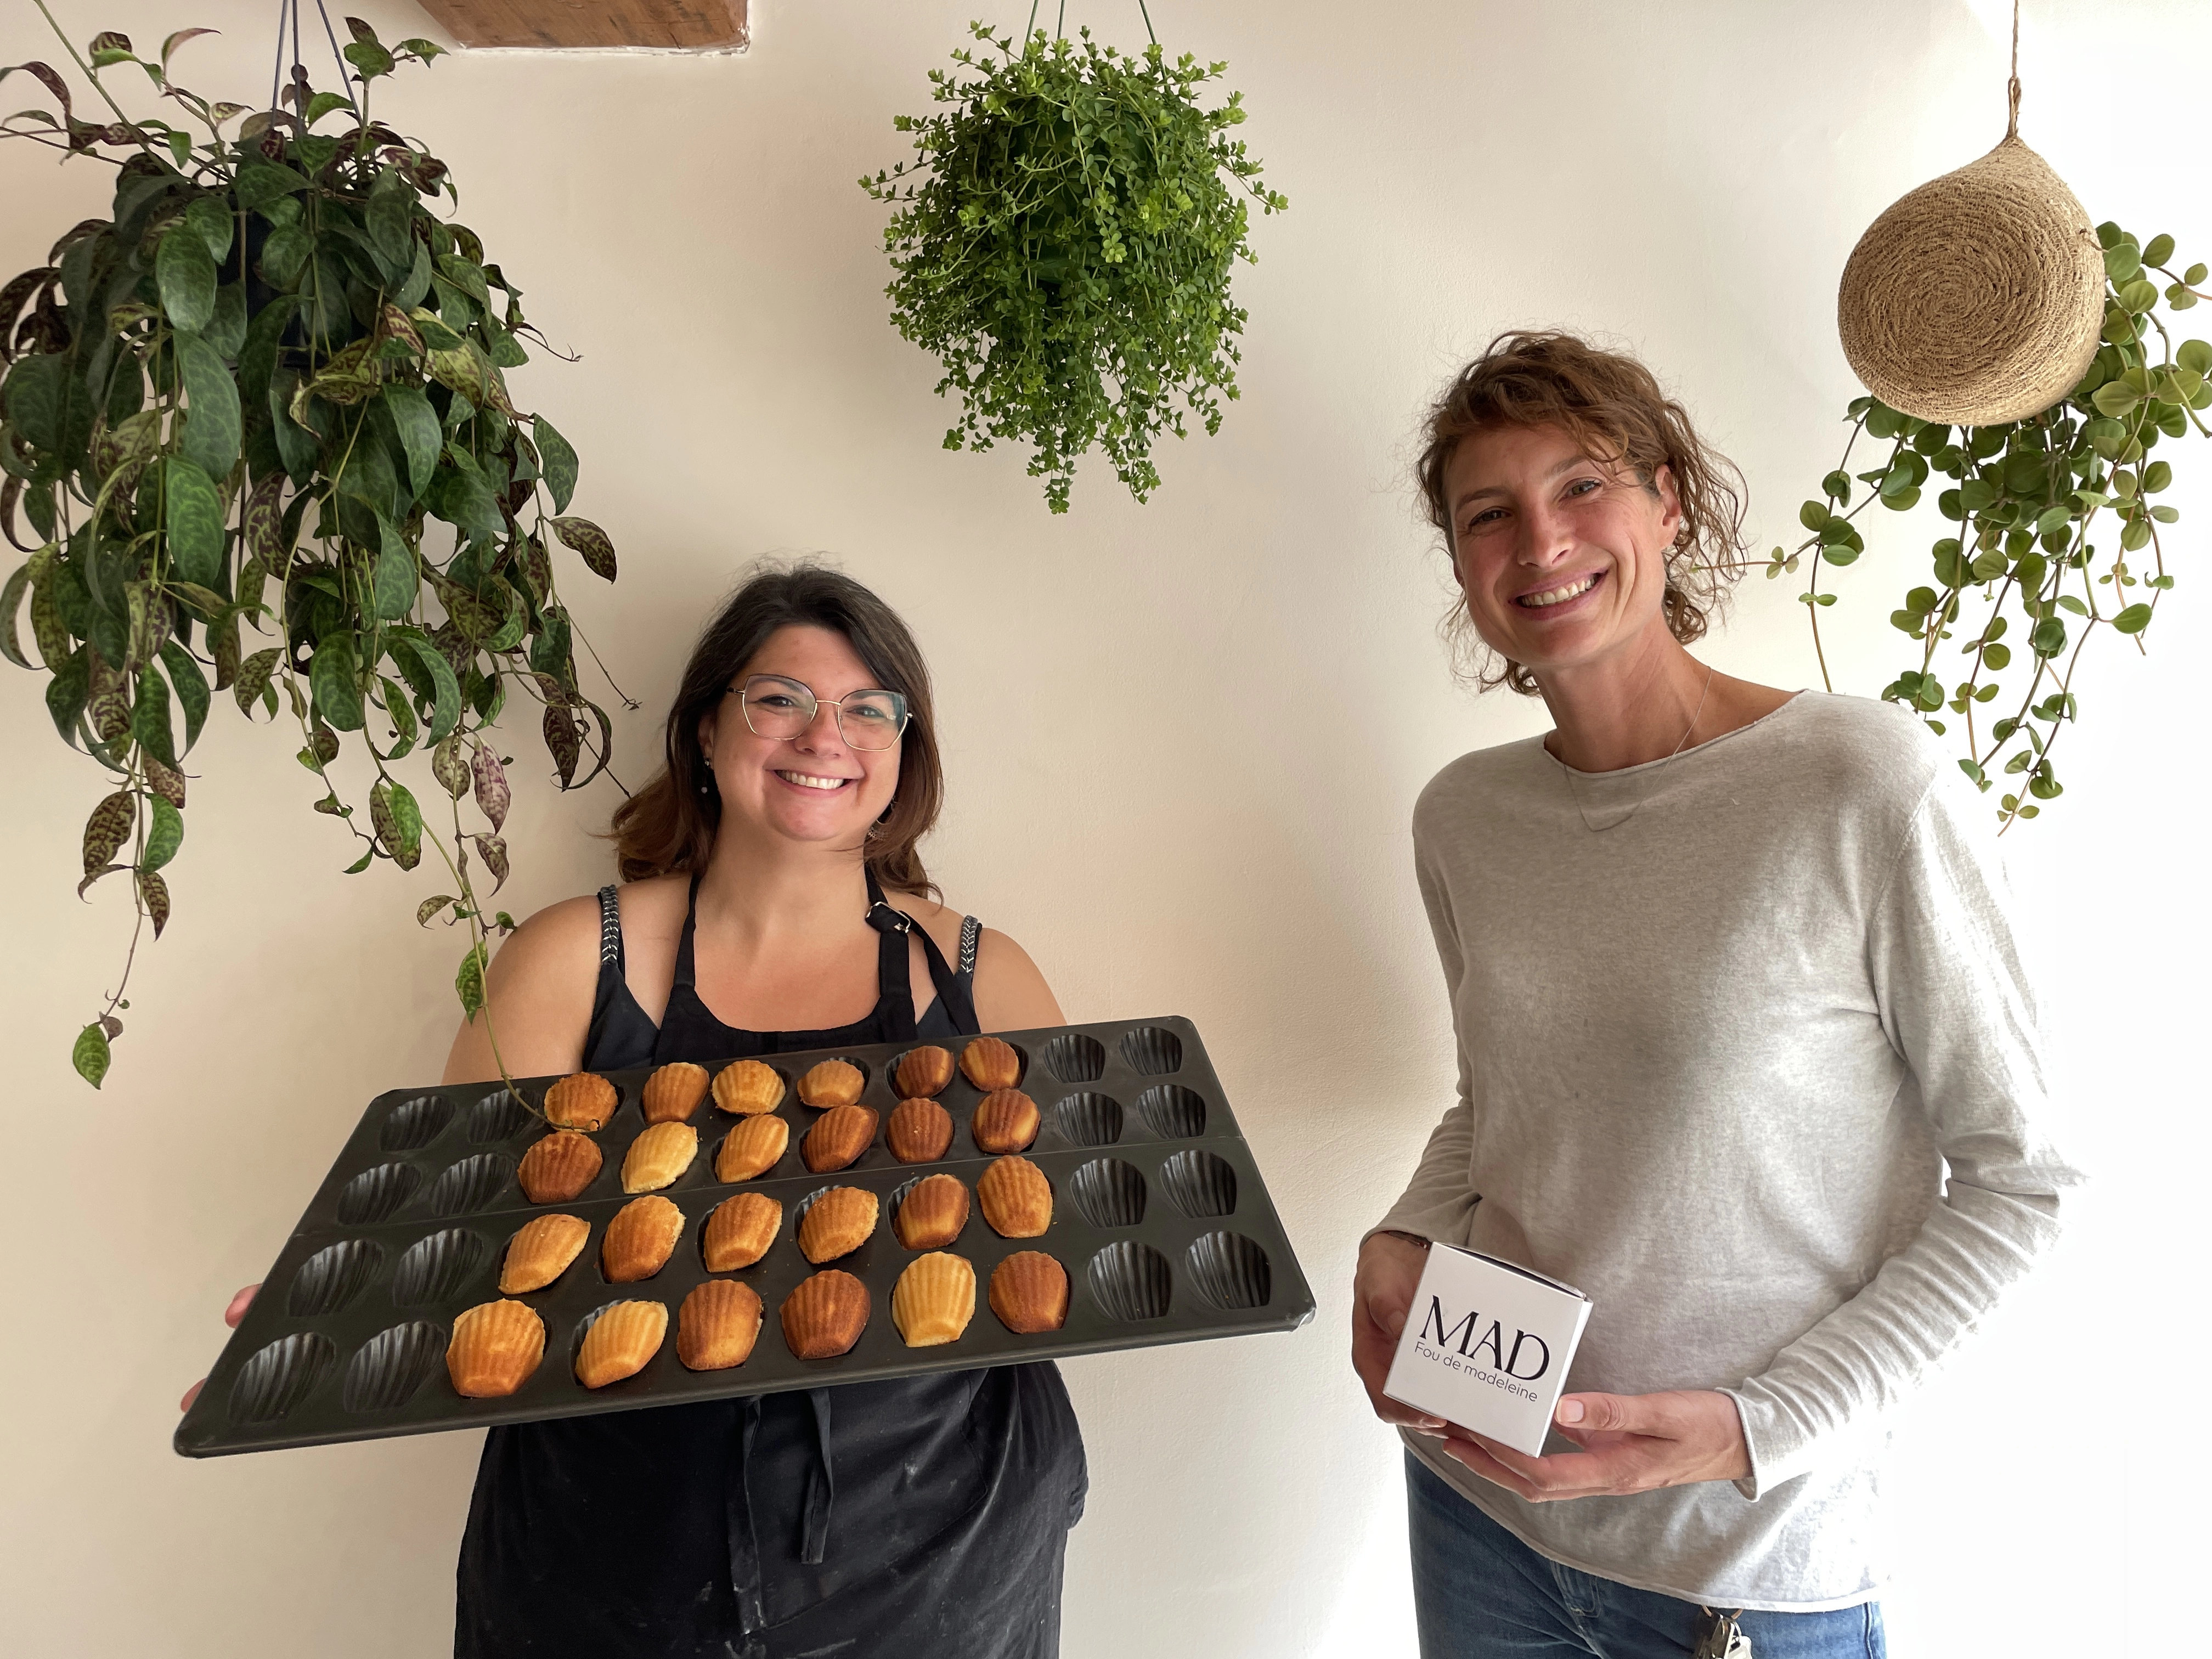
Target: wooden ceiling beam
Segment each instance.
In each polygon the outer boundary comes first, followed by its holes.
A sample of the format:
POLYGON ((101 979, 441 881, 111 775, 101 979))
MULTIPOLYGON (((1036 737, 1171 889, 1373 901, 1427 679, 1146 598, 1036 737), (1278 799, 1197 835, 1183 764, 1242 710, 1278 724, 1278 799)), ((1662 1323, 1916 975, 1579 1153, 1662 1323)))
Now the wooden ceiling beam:
POLYGON ((462 44, 475 48, 653 48, 667 50, 741 49, 748 42, 747 0, 422 0, 426 10, 462 44))

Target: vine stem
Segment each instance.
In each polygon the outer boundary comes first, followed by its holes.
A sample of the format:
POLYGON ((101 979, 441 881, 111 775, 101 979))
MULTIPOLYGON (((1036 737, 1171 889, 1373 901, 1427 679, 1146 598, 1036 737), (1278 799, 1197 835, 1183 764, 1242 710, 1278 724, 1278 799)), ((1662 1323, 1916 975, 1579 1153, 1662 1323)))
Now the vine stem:
POLYGON ((33 1, 73 61, 125 128, 131 133, 143 151, 149 155, 155 154, 152 146, 100 81, 96 73, 64 32, 44 0, 33 1))

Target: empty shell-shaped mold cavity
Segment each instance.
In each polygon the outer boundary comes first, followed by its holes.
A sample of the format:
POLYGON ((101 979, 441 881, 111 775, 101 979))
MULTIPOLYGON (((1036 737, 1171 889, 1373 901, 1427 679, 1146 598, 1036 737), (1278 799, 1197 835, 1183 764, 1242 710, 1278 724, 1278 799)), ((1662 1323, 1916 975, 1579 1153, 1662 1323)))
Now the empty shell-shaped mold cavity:
POLYGON ((454 1115, 454 1105, 444 1097, 434 1094, 414 1097, 400 1103, 388 1115, 380 1133, 380 1146, 386 1153, 416 1151, 429 1144, 444 1130, 454 1115))
POLYGON ((410 1307, 442 1302, 458 1294, 485 1263, 491 1254, 491 1244, 482 1234, 459 1228, 441 1231, 418 1241, 404 1254, 393 1275, 391 1294, 395 1305, 410 1307))
POLYGON ((1042 1050, 1042 1057, 1047 1068, 1057 1078, 1065 1082, 1074 1083, 1094 1081, 1103 1074, 1106 1060, 1104 1046, 1093 1037, 1079 1032, 1068 1032, 1051 1039, 1042 1050))
POLYGON ((1176 1153, 1163 1164, 1160 1172, 1160 1183, 1176 1208, 1188 1218, 1199 1218, 1231 1215, 1237 1208, 1237 1186, 1235 1169, 1227 1161, 1206 1151, 1194 1149, 1176 1153))
POLYGON ((404 1405, 429 1376, 441 1368, 449 1336, 446 1326, 420 1320, 387 1328, 369 1340, 355 1355, 347 1368, 340 1400, 344 1409, 350 1412, 391 1410, 404 1405))
POLYGON ((1125 1062, 1135 1071, 1148 1075, 1164 1075, 1180 1071, 1182 1061, 1182 1044, 1176 1034, 1158 1027, 1145 1026, 1130 1030, 1121 1040, 1120 1049, 1125 1062))
POLYGON ((1271 1296, 1271 1267, 1268 1256, 1260 1246, 1241 1234, 1223 1231, 1203 1235, 1189 1247, 1185 1261, 1192 1278, 1202 1294, 1225 1310, 1265 1307, 1271 1296))
POLYGON ((415 1165, 389 1162, 367 1170, 351 1179, 341 1191, 337 1206, 337 1219, 347 1225, 380 1222, 392 1216, 411 1196, 422 1181, 422 1172, 415 1165))
POLYGON ((296 1333, 264 1346, 247 1361, 233 1384, 228 1399, 229 1416, 234 1424, 252 1424, 279 1420, 297 1406, 335 1361, 337 1351, 330 1339, 318 1333, 296 1333))
POLYGON ((1166 1258, 1151 1246, 1133 1242, 1116 1242, 1098 1251, 1091 1261, 1087 1273, 1092 1297, 1109 1316, 1124 1321, 1142 1321, 1164 1316, 1170 1310, 1172 1276, 1166 1258))
POLYGON ((516 1167, 514 1161, 501 1155, 487 1153, 466 1158, 447 1169, 434 1184, 426 1200, 431 1215, 444 1218, 475 1213, 492 1202, 514 1176, 516 1167))
POLYGON ((508 1139, 533 1126, 537 1120, 536 1114, 509 1090, 502 1089, 483 1096, 471 1107, 467 1119, 468 1140, 477 1145, 488 1145, 508 1139))
POLYGON ((1065 1097, 1052 1108, 1051 1126, 1060 1138, 1076 1146, 1104 1146, 1119 1141, 1124 1127, 1124 1111, 1119 1102, 1104 1094, 1085 1091, 1065 1097))
POLYGON ((319 1250, 301 1265, 287 1293, 286 1310, 289 1317, 304 1319, 334 1313, 348 1304, 375 1275, 386 1257, 382 1248, 372 1241, 346 1240, 319 1250))
POLYGON ((1206 1116, 1205 1098, 1193 1091, 1176 1085, 1161 1085, 1147 1090, 1138 1100, 1139 1112, 1153 1133, 1164 1138, 1178 1139, 1195 1137, 1204 1133, 1206 1116))
POLYGON ((1138 1170, 1119 1158, 1103 1158, 1088 1162, 1075 1170, 1067 1185, 1084 1216, 1096 1227, 1105 1228, 1135 1226, 1143 1221, 1147 1199, 1146 1183, 1138 1170))

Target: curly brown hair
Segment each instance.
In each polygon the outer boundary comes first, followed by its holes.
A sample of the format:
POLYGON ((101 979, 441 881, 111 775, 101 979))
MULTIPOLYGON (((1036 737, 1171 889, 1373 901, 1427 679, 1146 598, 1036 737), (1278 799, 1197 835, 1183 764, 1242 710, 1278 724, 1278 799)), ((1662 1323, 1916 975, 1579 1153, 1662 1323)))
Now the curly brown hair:
MULTIPOLYGON (((1744 568, 1742 529, 1748 493, 1739 468, 1698 436, 1682 404, 1667 396, 1650 371, 1631 356, 1603 349, 1565 331, 1511 331, 1498 336, 1453 381, 1429 409, 1416 474, 1431 522, 1442 534, 1446 558, 1456 563, 1443 473, 1462 441, 1475 433, 1505 427, 1557 427, 1569 433, 1595 460, 1628 466, 1655 495, 1657 468, 1668 467, 1680 502, 1682 525, 1666 558, 1667 581, 1662 603, 1670 632, 1686 645, 1703 636, 1744 568)), ((1459 676, 1485 690, 1503 684, 1525 696, 1540 689, 1528 669, 1492 651, 1476 633, 1462 592, 1438 627, 1459 676)))
POLYGON ((890 607, 860 582, 813 559, 759 564, 703 631, 688 663, 665 722, 664 769, 614 812, 610 832, 623 881, 705 868, 720 817, 720 798, 712 787, 697 734, 701 717, 719 706, 733 678, 779 629, 790 626, 817 626, 843 635, 880 687, 903 694, 910 716, 901 742, 899 779, 891 804, 867 834, 862 860, 887 890, 935 898, 940 895, 915 849, 935 823, 943 798, 943 770, 934 732, 933 700, 927 669, 914 635, 890 607))

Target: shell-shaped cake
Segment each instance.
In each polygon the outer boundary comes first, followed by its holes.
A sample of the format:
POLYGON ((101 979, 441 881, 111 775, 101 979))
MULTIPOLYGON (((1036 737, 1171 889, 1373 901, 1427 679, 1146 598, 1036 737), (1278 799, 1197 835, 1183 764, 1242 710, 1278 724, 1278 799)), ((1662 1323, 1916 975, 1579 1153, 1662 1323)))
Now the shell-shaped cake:
POLYGON ((522 1155, 516 1175, 524 1194, 535 1204, 566 1202, 580 1195, 599 1173, 604 1158, 599 1146, 584 1134, 558 1129, 534 1143, 522 1155))
POLYGON ((1018 1090, 1009 1087, 994 1091, 980 1102, 971 1119, 971 1133, 978 1150, 993 1155, 1023 1152, 1034 1142, 1042 1120, 1035 1101, 1018 1090))
POLYGON ((895 1086, 902 1098, 931 1097, 938 1095, 950 1082, 955 1069, 955 1061, 950 1051, 936 1045, 927 1045, 910 1050, 899 1060, 894 1076, 895 1086))
POLYGON ((624 1192, 633 1194, 653 1191, 670 1185, 687 1170, 697 1154, 698 1132, 687 1122, 665 1121, 650 1125, 633 1140, 623 1159, 621 1179, 624 1192))
POLYGON ((589 1237, 590 1224, 580 1218, 563 1213, 543 1216, 531 1220, 512 1235, 505 1252, 498 1287, 502 1295, 509 1296, 544 1288, 557 1280, 580 1254, 589 1237))
POLYGON ((894 1215, 894 1231, 901 1243, 911 1250, 935 1250, 954 1241, 966 1226, 971 1203, 967 1188, 957 1177, 939 1172, 920 1179, 906 1194, 894 1215))
POLYGON ((746 1192, 726 1200, 709 1214, 702 1230, 702 1249, 704 1265, 710 1273, 733 1271, 754 1265, 767 1253, 780 1230, 784 1207, 780 1201, 758 1192, 746 1192))
POLYGON ((653 1277, 665 1267, 672 1254, 684 1226, 683 1212, 672 1201, 657 1195, 647 1195, 625 1205, 608 1224, 602 1241, 601 1264, 605 1278, 611 1283, 632 1283, 653 1277))
POLYGON ((885 1141, 893 1156, 903 1164, 932 1161, 944 1157, 949 1147, 953 1131, 952 1118, 944 1107, 933 1099, 918 1097, 903 1100, 893 1109, 886 1126, 885 1141))
POLYGON ((987 1221, 1001 1237, 1018 1238, 1040 1237, 1050 1227, 1054 1200, 1051 1184, 1040 1169, 1024 1158, 1011 1156, 999 1158, 987 1168, 976 1183, 976 1197, 987 1221))
POLYGON ((613 1115, 620 1100, 615 1085, 604 1078, 590 1073, 580 1073, 561 1079, 547 1089, 542 1107, 546 1120, 560 1127, 593 1132, 604 1127, 613 1115))
POLYGON ((755 1179, 774 1167, 787 1150, 789 1135, 788 1123, 778 1115, 745 1117, 725 1138, 716 1155, 715 1173, 719 1182, 732 1182, 755 1179))
POLYGON ((939 1346, 958 1340, 974 1316, 975 1302, 975 1277, 972 1263, 959 1256, 941 1251, 921 1255, 903 1270, 892 1291, 892 1313, 895 1324, 908 1347, 939 1346))
POLYGON ((647 1079, 641 1093, 641 1111, 647 1123, 688 1122, 705 1097, 710 1080, 706 1068, 694 1063, 679 1061, 659 1066, 647 1079))
POLYGON ((772 1111, 781 1102, 786 1090, 783 1077, 773 1066, 757 1060, 741 1060, 724 1067, 714 1079, 713 1093, 717 1106, 725 1112, 741 1116, 751 1116, 772 1111))
POLYGON ((633 1300, 613 1303, 601 1310, 585 1334, 575 1360, 575 1376, 586 1388, 596 1389, 636 1374, 653 1358, 665 1336, 667 1309, 658 1301, 633 1300))
POLYGON ((808 1206, 799 1220, 798 1236, 801 1250, 810 1262, 818 1264, 841 1257, 859 1248, 875 1231, 880 1204, 876 1193, 858 1188, 834 1187, 825 1190, 808 1206))
POLYGON ((519 1302, 502 1300, 474 1306, 456 1317, 447 1353, 447 1370, 457 1393, 469 1398, 497 1398, 512 1395, 534 1373, 543 1358, 545 1338, 544 1324, 534 1310, 519 1302))
POLYGON ((799 1097, 805 1105, 819 1109, 856 1103, 865 1086, 865 1077, 859 1068, 843 1060, 830 1060, 818 1063, 802 1076, 798 1085, 799 1097))
POLYGON ((750 1286, 733 1280, 709 1279, 696 1286, 684 1298, 678 1313, 678 1354, 680 1361, 693 1371, 726 1369, 743 1364, 753 1349, 765 1315, 761 1297, 750 1286))
POLYGON ((968 1043, 960 1055, 960 1070, 976 1088, 987 1092, 1012 1088, 1020 1082, 1022 1065, 1020 1054, 1003 1040, 991 1036, 979 1036, 968 1043))
POLYGON ((845 1169, 858 1159, 872 1142, 879 1117, 873 1109, 858 1105, 834 1106, 814 1123, 802 1139, 802 1158, 810 1172, 823 1173, 845 1169))
POLYGON ((1070 1281, 1063 1265, 1049 1254, 1028 1249, 1008 1255, 993 1271, 988 1296, 991 1309, 1009 1330, 1018 1334, 1038 1334, 1060 1329, 1065 1322, 1070 1304, 1070 1281))
POLYGON ((828 1358, 846 1353, 857 1343, 869 1320, 871 1305, 868 1292, 860 1279, 839 1269, 826 1269, 800 1282, 781 1305, 780 1319, 786 1341, 794 1356, 803 1360, 828 1358))

